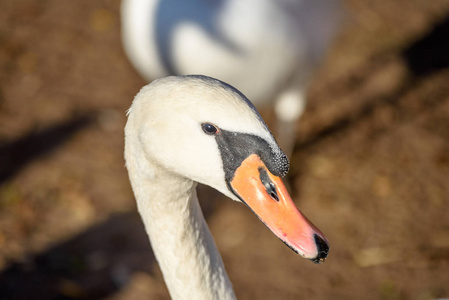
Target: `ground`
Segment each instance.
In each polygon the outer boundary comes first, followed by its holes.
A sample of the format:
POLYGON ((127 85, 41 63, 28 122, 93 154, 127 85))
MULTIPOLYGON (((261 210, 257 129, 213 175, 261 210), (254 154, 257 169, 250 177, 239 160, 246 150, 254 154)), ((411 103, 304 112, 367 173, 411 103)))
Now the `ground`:
MULTIPOLYGON (((348 23, 311 85, 307 110, 297 126, 298 136, 288 179, 297 205, 327 236, 332 247, 326 264, 316 265, 297 256, 270 233, 248 209, 204 187, 199 190, 205 214, 239 299, 429 299, 449 297, 449 4, 446 0, 421 0, 375 1, 347 0, 348 23)), ((4 0, 0 4, 0 299, 170 299, 136 210, 123 159, 123 129, 126 120, 125 113, 137 91, 145 84, 127 61, 120 44, 119 1, 4 0)), ((270 111, 263 113, 270 120, 270 111)))

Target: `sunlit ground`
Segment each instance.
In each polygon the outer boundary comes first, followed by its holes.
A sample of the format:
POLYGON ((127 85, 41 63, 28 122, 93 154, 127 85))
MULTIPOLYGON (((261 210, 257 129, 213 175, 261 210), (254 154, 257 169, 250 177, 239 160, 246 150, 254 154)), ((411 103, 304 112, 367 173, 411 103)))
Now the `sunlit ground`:
MULTIPOLYGON (((307 110, 298 125, 298 136, 289 179, 297 205, 330 238, 331 254, 325 264, 317 266, 297 256, 270 233, 248 209, 204 188, 199 192, 207 219, 239 299, 431 299, 449 296, 449 2, 444 0, 423 0, 373 1, 347 0, 348 12, 351 18, 312 85, 307 110)), ((120 44, 118 1, 59 1, 5 0, 0 4, 0 299, 168 299, 168 294, 135 207, 123 160, 123 131, 126 110, 135 94, 145 83, 128 63, 120 44)))

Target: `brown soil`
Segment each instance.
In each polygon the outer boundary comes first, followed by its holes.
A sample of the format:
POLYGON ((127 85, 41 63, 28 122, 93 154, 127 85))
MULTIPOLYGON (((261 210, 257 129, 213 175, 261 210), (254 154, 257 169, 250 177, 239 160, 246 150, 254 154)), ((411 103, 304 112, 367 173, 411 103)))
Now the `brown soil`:
MULTIPOLYGON (((269 232, 248 209, 206 188, 201 188, 200 197, 213 199, 202 203, 207 219, 223 258, 239 299, 431 299, 449 296, 449 2, 445 0, 420 0, 376 1, 346 0, 353 22, 345 29, 311 87, 308 108, 298 127, 298 137, 289 178, 296 203, 309 218, 325 232, 331 243, 331 253, 326 263, 318 266, 298 257, 269 232)), ((123 160, 123 132, 125 113, 134 95, 145 83, 128 63, 120 44, 118 0, 74 1, 48 0, 4 0, 0 5, 0 299, 168 299, 168 294, 136 211, 123 160)))

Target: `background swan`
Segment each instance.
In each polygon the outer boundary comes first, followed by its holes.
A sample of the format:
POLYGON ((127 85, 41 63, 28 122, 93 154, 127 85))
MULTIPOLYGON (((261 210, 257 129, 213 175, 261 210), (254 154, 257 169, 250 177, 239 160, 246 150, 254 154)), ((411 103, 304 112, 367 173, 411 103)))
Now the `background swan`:
POLYGON ((220 81, 202 76, 180 76, 160 79, 146 86, 137 94, 129 111, 128 120, 125 130, 125 157, 130 179, 139 210, 169 291, 173 299, 235 299, 234 292, 224 269, 223 262, 216 248, 199 206, 195 190, 197 181, 210 186, 234 200, 243 202, 287 245, 297 253, 317 263, 323 262, 327 256, 329 248, 325 236, 297 210, 280 178, 286 174, 289 166, 287 158, 278 146, 265 124, 251 103, 236 89, 220 81))
POLYGON ((217 78, 238 88, 259 107, 276 98, 275 112, 282 127, 275 132, 282 133, 287 137, 279 137, 284 150, 290 151, 293 135, 293 123, 299 118, 305 106, 305 91, 308 80, 325 53, 338 28, 342 15, 342 5, 339 0, 222 0, 214 1, 194 0, 190 1, 176 0, 153 1, 143 0, 124 0, 121 7, 122 19, 122 38, 126 54, 139 73, 148 81, 169 75, 202 74, 217 78))

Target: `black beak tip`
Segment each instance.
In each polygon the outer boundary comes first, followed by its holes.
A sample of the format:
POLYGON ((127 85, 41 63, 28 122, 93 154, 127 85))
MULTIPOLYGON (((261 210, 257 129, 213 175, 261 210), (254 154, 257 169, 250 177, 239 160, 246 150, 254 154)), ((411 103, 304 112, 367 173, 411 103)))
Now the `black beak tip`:
POLYGON ((314 236, 315 243, 317 247, 318 251, 318 253, 316 257, 310 260, 312 261, 312 262, 317 264, 324 263, 328 255, 329 251, 329 246, 325 240, 316 234, 314 236))

